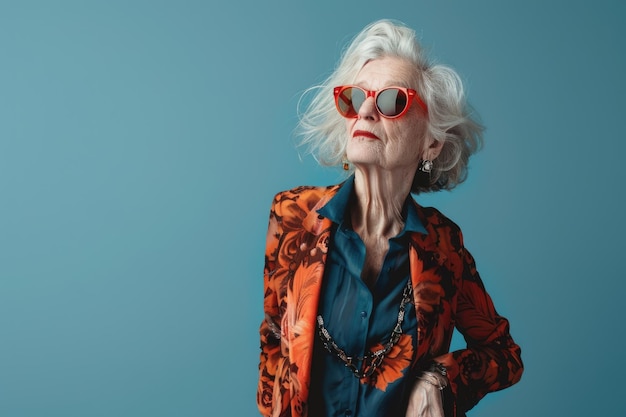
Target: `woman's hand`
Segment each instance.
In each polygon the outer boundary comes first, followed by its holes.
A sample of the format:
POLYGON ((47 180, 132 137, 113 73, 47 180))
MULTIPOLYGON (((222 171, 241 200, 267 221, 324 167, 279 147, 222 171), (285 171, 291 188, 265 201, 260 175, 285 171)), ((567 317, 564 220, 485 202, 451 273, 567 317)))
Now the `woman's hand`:
POLYGON ((416 380, 410 395, 406 417, 444 417, 443 400, 443 390, 448 384, 447 378, 443 375, 437 372, 424 371, 416 380))

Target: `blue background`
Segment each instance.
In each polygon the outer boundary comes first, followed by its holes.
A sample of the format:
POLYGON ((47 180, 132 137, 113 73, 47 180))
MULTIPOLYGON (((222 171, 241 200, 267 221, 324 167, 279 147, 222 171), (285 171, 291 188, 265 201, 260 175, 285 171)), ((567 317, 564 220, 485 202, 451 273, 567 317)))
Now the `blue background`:
POLYGON ((257 416, 255 400, 258 357, 258 326, 262 318, 262 268, 268 209, 275 192, 301 184, 331 184, 341 179, 338 170, 319 168, 309 156, 299 156, 294 144, 297 99, 303 90, 329 74, 348 40, 367 24, 382 17, 400 19, 416 29, 432 57, 457 69, 467 83, 469 97, 487 125, 485 149, 472 160, 469 180, 455 191, 420 197, 422 204, 435 205, 460 224, 499 312, 511 319, 512 333, 522 347, 527 370, 518 386, 486 397, 470 415, 491 416, 626 415, 624 341, 624 181, 625 7, 618 1, 302 1, 0 1, 0 417, 167 416, 257 416))

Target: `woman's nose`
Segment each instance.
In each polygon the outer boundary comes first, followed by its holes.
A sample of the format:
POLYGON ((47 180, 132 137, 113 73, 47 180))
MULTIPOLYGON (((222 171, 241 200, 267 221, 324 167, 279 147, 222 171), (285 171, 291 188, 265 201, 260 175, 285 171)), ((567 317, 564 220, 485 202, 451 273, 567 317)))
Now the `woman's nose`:
POLYGON ((358 118, 369 119, 377 119, 379 116, 377 109, 376 110, 375 98, 369 95, 365 100, 360 107, 358 113, 358 118))

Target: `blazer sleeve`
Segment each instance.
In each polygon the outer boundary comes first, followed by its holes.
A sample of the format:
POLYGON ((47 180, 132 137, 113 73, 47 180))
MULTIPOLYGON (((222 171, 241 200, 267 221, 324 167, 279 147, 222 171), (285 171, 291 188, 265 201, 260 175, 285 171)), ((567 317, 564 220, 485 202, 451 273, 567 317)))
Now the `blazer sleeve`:
POLYGON ((281 355, 279 323, 275 323, 279 316, 279 308, 278 297, 273 284, 273 275, 275 274, 280 233, 275 207, 277 198, 275 198, 271 209, 266 241, 264 272, 264 307, 265 317, 260 326, 260 348, 259 379, 257 391, 257 403, 259 410, 263 416, 270 416, 273 408, 272 402, 276 372, 281 355))
MULTIPOLYGON (((298 322, 302 320, 304 315, 298 308, 304 309, 303 304, 288 306, 287 301, 290 284, 298 276, 293 269, 294 265, 302 265, 305 259, 311 262, 311 266, 323 264, 324 252, 323 248, 327 239, 325 231, 329 226, 330 221, 321 219, 316 213, 316 209, 322 206, 336 191, 337 186, 325 187, 302 186, 276 194, 271 207, 266 242, 264 276, 264 309, 265 317, 260 326, 260 347, 259 380, 257 392, 257 403, 262 415, 266 416, 287 413, 290 407, 297 409, 299 397, 292 399, 293 395, 306 392, 300 381, 306 378, 306 372, 297 364, 298 354, 307 349, 299 345, 291 347, 288 332, 287 311, 292 308, 298 322), (304 375, 300 380, 294 377, 304 375), (295 357, 297 362, 290 363, 295 357)), ((305 337, 299 337, 299 343, 304 343, 305 337)))
POLYGON ((463 270, 458 290, 456 310, 456 327, 464 337, 467 344, 467 348, 437 357, 435 361, 446 366, 457 409, 464 412, 475 406, 487 393, 507 388, 520 380, 523 370, 520 347, 515 343, 510 334, 508 320, 497 313, 491 298, 487 292, 477 271, 473 257, 463 246, 461 232, 459 231, 460 248, 458 253, 462 258, 463 270))

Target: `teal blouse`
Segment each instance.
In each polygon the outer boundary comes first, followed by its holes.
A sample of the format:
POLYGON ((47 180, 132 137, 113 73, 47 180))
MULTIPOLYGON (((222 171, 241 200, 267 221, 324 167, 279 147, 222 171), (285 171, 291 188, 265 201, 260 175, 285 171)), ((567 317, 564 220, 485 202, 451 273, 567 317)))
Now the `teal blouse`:
MULTIPOLYGON (((377 281, 371 291, 360 277, 365 258, 365 247, 359 236, 354 232, 345 216, 346 210, 354 192, 354 178, 352 175, 344 184, 337 193, 318 213, 333 221, 329 251, 318 312, 322 317, 326 328, 337 345, 351 357, 361 357, 375 345, 386 343, 397 322, 403 292, 410 277, 407 232, 427 233, 409 196, 402 212, 405 222, 404 229, 395 237, 389 240, 389 249, 377 281)), ((394 365, 401 369, 400 378, 380 384, 375 379, 381 377, 378 373, 359 379, 337 356, 324 349, 322 338, 318 335, 315 342, 309 399, 309 415, 316 417, 365 416, 387 417, 404 416, 403 395, 409 372, 409 365, 405 360, 394 365)), ((417 320, 412 303, 406 305, 406 312, 402 326, 403 333, 411 336, 415 353, 417 338, 417 320)), ((393 361, 398 359, 389 354, 381 366, 394 366, 393 361)), ((356 366, 361 367, 362 363, 357 361, 356 366)))

